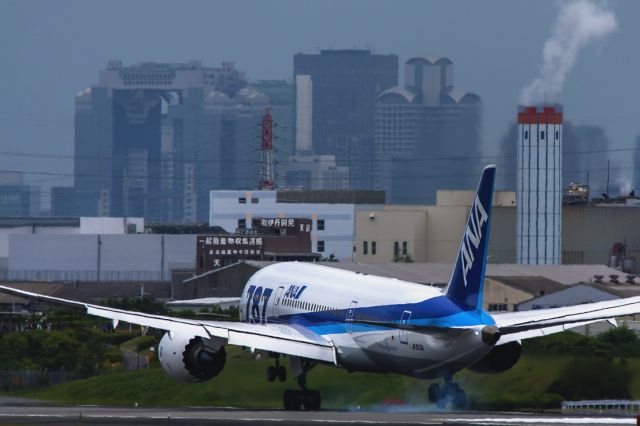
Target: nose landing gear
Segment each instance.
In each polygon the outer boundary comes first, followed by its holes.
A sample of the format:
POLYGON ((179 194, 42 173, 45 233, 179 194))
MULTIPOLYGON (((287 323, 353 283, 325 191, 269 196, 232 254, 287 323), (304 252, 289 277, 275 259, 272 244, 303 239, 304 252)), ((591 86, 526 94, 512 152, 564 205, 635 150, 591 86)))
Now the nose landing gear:
POLYGON ((456 383, 451 381, 450 376, 445 382, 444 386, 440 387, 437 383, 433 383, 428 387, 429 398, 430 402, 435 403, 440 408, 444 408, 450 402, 454 408, 463 408, 466 404, 466 395, 463 389, 456 383))
POLYGON ((279 364, 279 360, 280 359, 276 358, 274 366, 269 366, 266 373, 268 382, 274 382, 277 378, 282 382, 286 381, 287 376, 285 367, 279 364))

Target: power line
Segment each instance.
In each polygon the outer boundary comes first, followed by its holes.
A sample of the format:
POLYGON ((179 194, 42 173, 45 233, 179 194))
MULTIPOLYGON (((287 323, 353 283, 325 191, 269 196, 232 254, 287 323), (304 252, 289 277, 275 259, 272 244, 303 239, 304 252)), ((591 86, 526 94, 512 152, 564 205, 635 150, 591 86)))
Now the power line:
MULTIPOLYGON (((33 153, 9 151, 0 151, 0 156, 34 158, 48 158, 67 159, 72 160, 81 159, 103 161, 111 161, 128 160, 128 155, 116 156, 91 156, 33 153)), ((385 158, 374 160, 376 162, 399 161, 427 161, 460 160, 505 159, 512 158, 516 158, 516 155, 494 155, 450 156, 413 156, 404 158, 398 153, 399 157, 385 158)), ((630 152, 640 150, 640 146, 628 148, 613 148, 592 150, 574 151, 566 151, 562 153, 563 156, 568 155, 598 154, 620 152, 630 152)), ((184 162, 209 163, 220 162, 222 158, 208 159, 180 160, 184 162)), ((170 159, 147 158, 146 161, 152 163, 156 162, 173 161, 170 159)), ((177 151, 169 155, 191 156, 199 153, 181 152, 177 151)), ((373 161, 368 159, 360 159, 356 160, 350 160, 350 163, 367 162, 373 161)), ((327 161, 332 161, 318 158, 318 162, 327 161)), ((251 148, 240 153, 252 152, 251 148)), ((249 140, 248 137, 240 142, 245 142, 249 140)), ((208 147, 202 147, 206 153, 208 147)), ((385 154, 386 156, 395 154, 385 154)))

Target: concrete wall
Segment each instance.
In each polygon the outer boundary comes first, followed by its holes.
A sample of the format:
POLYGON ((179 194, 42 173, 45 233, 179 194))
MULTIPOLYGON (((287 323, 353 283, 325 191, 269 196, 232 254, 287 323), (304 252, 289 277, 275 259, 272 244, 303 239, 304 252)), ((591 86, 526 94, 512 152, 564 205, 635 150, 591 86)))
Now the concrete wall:
MULTIPOLYGON (((144 233, 144 218, 124 218, 102 217, 80 217, 80 226, 49 226, 45 225, 5 227, 0 228, 0 258, 8 257, 9 253, 9 236, 13 234, 30 235, 30 234, 45 235, 57 235, 61 234, 66 235, 89 234, 114 234, 121 235, 127 233, 127 225, 132 224, 136 225, 136 233, 144 233)), ((55 218, 51 220, 55 223, 55 218)))
POLYGON ((120 235, 128 233, 127 228, 130 225, 135 226, 135 233, 144 233, 144 218, 124 217, 80 217, 80 230, 76 233, 85 234, 118 234, 120 235))
POLYGON ((82 280, 93 281, 97 280, 112 281, 136 280, 169 281, 170 277, 169 271, 173 268, 195 267, 196 235, 150 235, 146 234, 126 235, 24 235, 14 234, 9 237, 9 277, 15 279, 82 280))
MULTIPOLYGON (((471 206, 475 196, 476 192, 475 190, 438 190, 436 196, 436 206, 471 206)), ((494 191, 493 206, 503 206, 501 207, 515 206, 515 202, 516 196, 514 191, 494 191)))
POLYGON ((407 242, 407 253, 414 261, 425 262, 427 258, 427 210, 418 206, 385 206, 383 210, 362 210, 356 213, 356 262, 379 263, 394 261, 394 243, 398 243, 399 255, 403 256, 403 243, 407 242), (367 241, 368 253, 364 255, 363 246, 364 241, 367 241), (376 254, 372 250, 372 243, 376 242, 376 254))
POLYGON ((583 263, 588 264, 593 263, 608 264, 611 248, 614 243, 620 242, 628 245, 628 253, 636 259, 636 268, 634 272, 638 272, 638 262, 640 262, 640 207, 608 207, 564 206, 563 211, 562 247, 565 263, 583 263))

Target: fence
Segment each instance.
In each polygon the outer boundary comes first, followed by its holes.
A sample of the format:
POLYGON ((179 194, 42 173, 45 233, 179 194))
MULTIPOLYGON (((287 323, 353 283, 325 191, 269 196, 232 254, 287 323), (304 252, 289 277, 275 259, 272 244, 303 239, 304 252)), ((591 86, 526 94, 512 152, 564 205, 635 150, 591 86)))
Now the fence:
POLYGON ((600 412, 605 411, 610 412, 633 413, 640 412, 640 400, 586 400, 582 401, 566 401, 562 402, 562 411, 583 412, 600 412))
POLYGON ((0 270, 0 280, 21 281, 72 281, 95 282, 99 281, 108 282, 117 282, 121 281, 134 282, 138 281, 153 282, 167 282, 171 281, 171 271, 99 271, 83 271, 61 270, 0 270))

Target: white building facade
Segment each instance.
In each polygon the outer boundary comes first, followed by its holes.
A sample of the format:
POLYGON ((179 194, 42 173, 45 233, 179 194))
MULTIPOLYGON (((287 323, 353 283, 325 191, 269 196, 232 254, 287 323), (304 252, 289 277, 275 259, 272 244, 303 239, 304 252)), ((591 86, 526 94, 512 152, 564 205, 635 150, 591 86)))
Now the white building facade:
POLYGON ((560 264, 562 258, 561 243, 562 221, 561 215, 562 207, 562 131, 563 115, 559 108, 546 106, 541 108, 533 107, 526 107, 518 113, 517 154, 517 202, 516 255, 518 264, 560 264))
POLYGON ((326 257, 334 256, 338 260, 352 261, 354 256, 355 222, 356 211, 361 208, 371 208, 370 204, 347 203, 303 202, 284 202, 278 200, 278 191, 250 191, 216 190, 210 192, 210 226, 219 226, 230 232, 235 232, 236 228, 251 227, 251 220, 258 217, 271 218, 307 218, 312 220, 311 238, 312 242, 312 251, 326 257))

